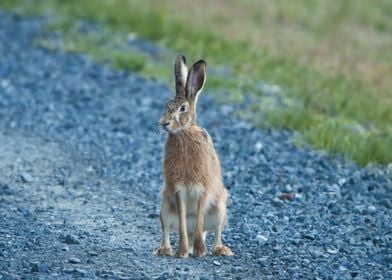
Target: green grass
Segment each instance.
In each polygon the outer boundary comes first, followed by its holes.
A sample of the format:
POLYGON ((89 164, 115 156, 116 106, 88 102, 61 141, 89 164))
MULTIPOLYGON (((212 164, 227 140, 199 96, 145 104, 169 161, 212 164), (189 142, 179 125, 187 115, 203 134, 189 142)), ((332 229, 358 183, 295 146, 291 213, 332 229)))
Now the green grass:
POLYGON ((54 49, 87 53, 100 61, 108 62, 118 68, 134 71, 172 83, 172 62, 176 52, 184 53, 193 60, 203 57, 208 62, 208 75, 207 88, 214 91, 222 102, 240 102, 245 93, 255 95, 259 101, 244 114, 258 125, 300 130, 303 139, 318 148, 341 153, 363 165, 372 162, 387 164, 392 162, 392 85, 390 79, 392 75, 391 24, 392 5, 389 1, 349 0, 340 2, 307 0, 299 1, 251 1, 205 1, 185 2, 177 0, 171 1, 128 1, 124 0, 62 1, 2 0, 0 6, 29 14, 56 14, 47 28, 62 31, 65 39, 60 46, 44 39, 38 40, 38 44, 54 49), (173 53, 160 57, 152 57, 140 52, 121 48, 128 33, 135 33, 140 37, 155 41, 161 45, 172 49, 173 53), (279 95, 284 99, 283 106, 271 105, 260 86, 260 81, 283 86, 279 95), (103 24, 103 32, 82 32, 77 28, 81 19, 103 24))

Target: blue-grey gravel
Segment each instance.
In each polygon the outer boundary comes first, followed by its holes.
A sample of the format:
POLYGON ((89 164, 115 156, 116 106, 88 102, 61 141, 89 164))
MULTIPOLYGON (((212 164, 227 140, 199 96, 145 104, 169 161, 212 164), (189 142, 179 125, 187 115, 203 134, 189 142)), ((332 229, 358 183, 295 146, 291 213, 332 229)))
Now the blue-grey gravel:
MULTIPOLYGON (((28 19, 0 11, 0 275, 6 279, 66 279, 82 277, 86 279, 311 279, 392 279, 392 215, 391 211, 392 187, 385 167, 361 168, 339 156, 327 156, 308 147, 300 148, 293 145, 293 132, 277 130, 260 130, 233 115, 242 105, 217 105, 208 94, 208 84, 200 100, 199 119, 212 136, 223 165, 225 186, 230 190, 229 224, 224 233, 225 242, 233 249, 235 256, 230 258, 217 258, 210 256, 182 260, 155 257, 152 252, 159 246, 160 232, 158 217, 162 179, 161 165, 164 136, 155 131, 166 101, 173 90, 156 81, 143 78, 136 74, 117 71, 94 62, 87 56, 55 52, 35 46, 34 39, 45 35, 43 18, 28 19)), ((210 249, 213 238, 209 236, 206 242, 210 249)), ((136 41, 128 46, 140 48, 148 45, 136 46, 136 41)))

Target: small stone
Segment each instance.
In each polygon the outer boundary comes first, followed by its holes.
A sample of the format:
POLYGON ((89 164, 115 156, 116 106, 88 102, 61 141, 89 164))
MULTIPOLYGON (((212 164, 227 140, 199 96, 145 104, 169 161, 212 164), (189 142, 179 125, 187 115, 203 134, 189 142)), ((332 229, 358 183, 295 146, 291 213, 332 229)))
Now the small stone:
POLYGON ((71 257, 68 261, 69 263, 76 264, 81 263, 81 260, 75 257, 71 257))
POLYGON ((8 185, 1 183, 0 184, 0 194, 10 195, 14 194, 14 191, 12 190, 11 189, 8 185))
POLYGON ((267 237, 263 235, 259 234, 256 236, 256 240, 257 240, 259 244, 264 244, 268 241, 268 237, 267 237))
POLYGON ((315 234, 311 232, 308 232, 303 234, 303 238, 311 240, 314 240, 315 238, 315 234))
POLYGON ((259 263, 263 263, 267 262, 267 258, 263 257, 262 258, 258 258, 257 261, 259 263))
POLYGON ((292 201, 295 197, 295 193, 282 193, 279 195, 278 196, 279 199, 285 201, 283 200, 292 201))
POLYGON ((75 269, 73 268, 65 268, 62 270, 64 273, 68 273, 69 274, 75 272, 75 269))
POLYGON ((340 186, 344 185, 347 181, 345 178, 340 178, 338 181, 338 185, 340 186))
POLYGON ((63 243, 70 244, 80 244, 80 241, 79 240, 75 235, 71 234, 68 234, 64 235, 60 235, 60 239, 63 243))
POLYGON ((338 253, 338 249, 334 248, 327 248, 326 251, 330 254, 337 254, 338 253))
POLYGON ((339 268, 340 271, 347 271, 347 268, 344 266, 340 265, 339 268))
POLYGON ((215 266, 221 266, 221 263, 218 261, 214 260, 213 263, 215 266))
POLYGON ((37 272, 39 272, 38 263, 33 263, 31 267, 31 271, 32 273, 37 272))
POLYGON ((82 275, 82 276, 87 274, 87 271, 83 269, 80 268, 76 268, 75 271, 76 272, 82 275))
POLYGON ((263 148, 263 144, 261 142, 257 142, 254 146, 255 150, 258 152, 260 152, 263 148))
POLYGON ((357 277, 359 273, 355 271, 354 271, 350 273, 353 278, 357 277))
POLYGON ((243 272, 243 268, 240 266, 234 266, 231 270, 232 274, 233 273, 243 272))
POLYGON ((240 240, 241 238, 241 236, 237 235, 233 235, 232 239, 233 238, 235 240, 240 240))
POLYGON ((89 166, 86 168, 86 172, 91 173, 93 173, 95 170, 93 166, 89 166))
POLYGON ((149 213, 147 217, 153 219, 159 218, 159 214, 155 213, 150 213, 150 215, 149 213))
POLYGON ((364 210, 364 206, 362 205, 357 205, 353 208, 353 212, 358 214, 362 214, 364 210))
POLYGON ((64 246, 64 248, 63 246, 61 250, 64 251, 69 251, 69 247, 68 246, 64 246))
POLYGON ((91 251, 87 254, 89 254, 89 256, 98 256, 98 253, 95 251, 91 251))
POLYGON ((48 272, 49 270, 48 266, 44 264, 40 264, 39 262, 35 262, 31 264, 31 271, 32 273, 39 272, 48 272))
POLYGON ((367 209, 370 214, 372 214, 376 213, 376 207, 372 205, 370 205, 370 207, 369 205, 367 209))
POLYGON ((23 173, 22 173, 21 177, 23 181, 23 182, 28 183, 34 182, 32 181, 34 180, 31 174, 26 172, 25 172, 23 173))
POLYGON ((284 204, 283 203, 279 198, 275 197, 272 201, 272 205, 276 207, 280 207, 284 204))

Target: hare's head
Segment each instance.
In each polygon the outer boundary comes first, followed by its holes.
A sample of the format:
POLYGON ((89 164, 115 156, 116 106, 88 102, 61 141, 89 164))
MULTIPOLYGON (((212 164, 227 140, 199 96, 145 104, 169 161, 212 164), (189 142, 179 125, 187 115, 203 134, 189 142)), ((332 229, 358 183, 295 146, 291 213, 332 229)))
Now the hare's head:
POLYGON ((176 133, 188 128, 192 125, 196 123, 196 108, 197 100, 205 82, 206 76, 206 63, 202 60, 200 60, 191 66, 189 72, 186 65, 185 56, 179 55, 176 59, 174 70, 175 78, 175 85, 176 93, 175 97, 166 104, 165 112, 160 120, 160 124, 163 129, 171 133, 176 133))

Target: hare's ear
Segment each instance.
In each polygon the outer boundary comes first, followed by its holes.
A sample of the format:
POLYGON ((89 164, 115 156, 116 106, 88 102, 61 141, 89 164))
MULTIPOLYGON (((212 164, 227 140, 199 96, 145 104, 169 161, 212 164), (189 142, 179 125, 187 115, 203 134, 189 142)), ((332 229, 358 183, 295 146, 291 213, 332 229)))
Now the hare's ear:
POLYGON ((206 79, 206 64, 204 60, 200 60, 194 64, 193 65, 190 70, 188 74, 186 86, 186 96, 189 102, 197 102, 197 98, 203 87, 206 79))
POLYGON ((176 95, 185 93, 185 88, 187 79, 188 69, 187 69, 185 56, 181 55, 178 55, 176 59, 174 68, 175 82, 176 95))

